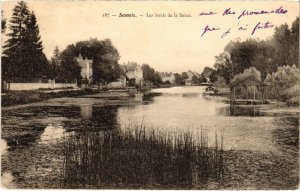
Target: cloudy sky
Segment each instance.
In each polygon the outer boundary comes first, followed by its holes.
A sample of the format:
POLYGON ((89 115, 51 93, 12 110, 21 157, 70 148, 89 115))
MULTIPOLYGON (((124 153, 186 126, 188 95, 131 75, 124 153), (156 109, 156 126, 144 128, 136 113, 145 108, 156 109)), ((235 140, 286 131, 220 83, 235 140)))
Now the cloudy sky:
MULTIPOLYGON (((159 71, 168 71, 179 72, 190 70, 201 72, 205 66, 214 66, 214 56, 222 52, 224 48, 229 41, 239 38, 244 41, 247 38, 257 38, 264 39, 272 35, 276 26, 286 23, 290 26, 291 24, 299 14, 299 2, 293 2, 273 1, 255 2, 251 1, 245 2, 233 1, 229 2, 211 1, 187 1, 183 2, 173 1, 129 1, 123 2, 117 1, 113 2, 105 1, 29 1, 28 4, 30 11, 34 11, 37 17, 44 48, 44 53, 50 58, 56 45, 62 50, 68 45, 82 40, 86 40, 91 37, 101 39, 110 38, 115 46, 119 51, 121 58, 120 63, 128 61, 135 61, 139 63, 147 63, 159 71), (244 11, 274 11, 281 7, 283 11, 287 10, 286 14, 278 14, 252 15, 244 16, 238 19, 239 15, 244 11), (253 28, 260 22, 263 27, 265 22, 270 22, 269 27, 259 29, 252 35, 253 28), (170 13, 173 17, 146 17, 148 15, 156 13, 161 14, 165 12, 166 16, 170 13), (129 14, 134 13, 137 17, 133 18, 123 17, 117 17, 121 14, 129 14), (201 36, 207 25, 210 29, 214 28, 219 30, 207 32, 201 36), (232 14, 223 16, 223 12, 230 8, 232 14), (211 12, 217 14, 202 16, 198 14, 211 12), (230 32, 223 38, 220 36, 230 28, 230 32), (107 19, 102 15, 106 13, 111 14, 107 19), (180 14, 185 15, 189 14, 192 17, 180 17, 180 14), (238 30, 240 27, 247 28, 247 30, 238 30), (178 17, 174 17, 175 12, 178 17)), ((2 2, 2 9, 4 12, 4 17, 8 19, 11 17, 12 9, 16 4, 15 0, 7 2, 2 2)), ((6 37, 4 35, 1 40, 5 41, 6 37)), ((8 28, 5 32, 9 32, 8 28)))

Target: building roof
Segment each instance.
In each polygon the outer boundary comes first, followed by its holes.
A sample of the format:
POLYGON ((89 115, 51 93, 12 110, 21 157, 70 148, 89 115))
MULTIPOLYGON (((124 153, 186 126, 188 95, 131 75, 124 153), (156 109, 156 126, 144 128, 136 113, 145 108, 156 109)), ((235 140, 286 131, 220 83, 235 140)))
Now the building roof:
POLYGON ((88 59, 87 56, 84 60, 83 57, 81 55, 80 53, 78 57, 76 57, 76 60, 80 66, 80 67, 84 68, 88 66, 86 65, 87 63, 92 64, 93 62, 93 60, 92 59, 88 59))
POLYGON ((128 62, 125 66, 125 62, 123 66, 122 64, 121 67, 125 73, 127 70, 127 72, 131 71, 135 71, 139 68, 140 68, 142 67, 135 62, 128 62))

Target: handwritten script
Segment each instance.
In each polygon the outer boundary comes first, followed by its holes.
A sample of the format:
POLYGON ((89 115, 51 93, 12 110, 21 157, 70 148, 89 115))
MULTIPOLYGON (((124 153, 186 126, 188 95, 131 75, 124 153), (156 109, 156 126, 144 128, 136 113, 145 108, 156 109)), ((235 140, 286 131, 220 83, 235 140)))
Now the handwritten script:
MULTIPOLYGON (((240 20, 245 17, 253 17, 259 15, 283 15, 287 13, 288 11, 282 6, 278 8, 273 10, 251 10, 244 9, 243 11, 239 12, 236 11, 231 8, 227 8, 222 12, 222 16, 226 17, 231 16, 236 16, 236 20, 240 20)), ((264 21, 258 21, 256 25, 252 26, 248 26, 248 24, 241 25, 239 21, 237 24, 236 30, 241 31, 248 31, 252 32, 249 34, 253 35, 259 30, 263 30, 273 28, 274 26, 272 22, 268 20, 264 21)), ((230 32, 232 30, 229 26, 226 30, 219 28, 221 27, 215 26, 205 25, 205 26, 201 35, 201 37, 204 37, 208 33, 212 33, 217 31, 221 31, 220 36, 221 38, 225 38, 230 32)), ((216 15, 219 13, 211 11, 207 11, 209 12, 202 12, 197 15, 202 17, 216 15)))

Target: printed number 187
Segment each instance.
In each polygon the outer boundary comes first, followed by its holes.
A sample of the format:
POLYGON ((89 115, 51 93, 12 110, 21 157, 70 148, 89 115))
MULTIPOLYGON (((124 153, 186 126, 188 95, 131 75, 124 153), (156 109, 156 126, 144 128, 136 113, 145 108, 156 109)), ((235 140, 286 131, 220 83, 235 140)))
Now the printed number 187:
POLYGON ((107 13, 103 13, 102 16, 108 18, 109 16, 109 14, 107 13))

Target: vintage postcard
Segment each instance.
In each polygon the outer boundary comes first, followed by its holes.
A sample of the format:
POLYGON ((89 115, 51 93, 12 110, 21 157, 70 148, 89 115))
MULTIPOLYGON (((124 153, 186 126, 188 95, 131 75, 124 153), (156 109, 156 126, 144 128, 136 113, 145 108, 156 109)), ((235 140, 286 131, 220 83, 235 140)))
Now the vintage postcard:
POLYGON ((1 1, 1 188, 6 189, 161 189, 224 190, 268 190, 299 189, 299 122, 300 80, 299 57, 299 2, 292 1, 52 1, 1 1))

